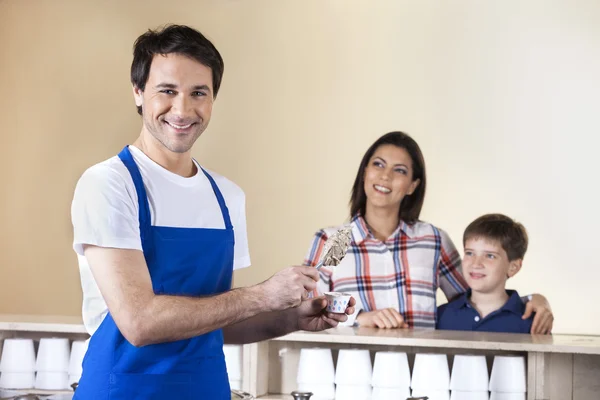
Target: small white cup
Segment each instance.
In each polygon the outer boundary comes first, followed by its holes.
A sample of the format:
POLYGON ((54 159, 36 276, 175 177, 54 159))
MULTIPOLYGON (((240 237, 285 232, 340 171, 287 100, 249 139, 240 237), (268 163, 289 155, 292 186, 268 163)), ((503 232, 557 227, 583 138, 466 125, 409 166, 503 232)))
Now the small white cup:
POLYGON ((306 348, 300 350, 300 356, 298 365, 297 380, 297 384, 323 384, 328 385, 334 383, 335 376, 333 359, 331 349, 325 348, 306 348))
POLYGON ((69 349, 69 340, 65 338, 41 338, 36 363, 36 371, 40 372, 60 372, 65 374, 65 381, 67 378, 67 373, 69 369, 70 350, 69 349))
POLYGON ((491 392, 490 400, 526 400, 526 393, 509 393, 495 392, 491 392))
POLYGON ((0 372, 28 372, 30 373, 35 371, 35 353, 33 339, 4 339, 2 355, 0 361, 0 372))
POLYGON ((361 386, 366 385, 370 387, 372 375, 372 368, 369 350, 363 349, 341 349, 338 354, 337 366, 335 374, 335 383, 338 385, 342 385, 361 386))
POLYGON ((369 385, 337 385, 335 395, 335 400, 370 400, 372 392, 372 387, 369 385))
POLYGON ((387 388, 402 388, 402 389, 410 387, 411 380, 408 359, 406 353, 398 352, 388 352, 380 351, 375 353, 375 358, 372 377, 372 384, 374 387, 387 388))
POLYGON ((326 292, 325 296, 328 302, 326 310, 333 313, 345 313, 347 307, 351 297, 351 294, 346 293, 332 292, 326 292))
POLYGON ((456 355, 454 358, 450 383, 450 389, 465 392, 487 392, 489 387, 489 378, 486 360, 485 356, 481 355, 456 355))
POLYGON ((72 385, 74 383, 78 383, 81 378, 81 375, 75 375, 69 374, 68 379, 68 385, 72 385))
POLYGON ((428 397, 428 400, 450 400, 450 394, 448 390, 432 390, 424 389, 422 390, 412 390, 412 397, 428 397))
POLYGON ((242 361, 243 353, 241 345, 224 345, 223 348, 228 375, 230 381, 242 380, 242 361))
POLYGON ((82 363, 88 347, 87 341, 73 341, 71 348, 68 373, 71 375, 82 375, 82 363))
POLYGON ((526 393, 526 377, 525 360, 523 356, 495 356, 493 364, 489 387, 490 391, 495 392, 522 393, 526 393))
POLYGON ((68 372, 51 372, 43 371, 36 374, 35 383, 35 388, 45 390, 61 390, 69 388, 68 377, 68 372))
POLYGON ((452 390, 450 400, 489 400, 489 395, 488 391, 464 391, 452 390))
POLYGON ((234 390, 242 390, 242 380, 229 380, 230 388, 234 390))
POLYGON ((400 399, 404 400, 410 397, 410 388, 407 386, 402 388, 394 387, 395 388, 387 387, 377 387, 373 387, 371 400, 381 400, 400 399))
POLYGON ((411 384, 411 388, 421 392, 424 390, 429 391, 448 391, 450 386, 450 376, 447 357, 445 354, 420 353, 415 356, 411 384))
POLYGON ((2 372, 0 375, 0 388, 7 389, 30 389, 34 387, 35 376, 35 372, 2 372))
POLYGON ((335 397, 335 386, 333 382, 329 384, 302 383, 298 383, 298 390, 302 392, 312 392, 311 400, 333 400, 335 397))

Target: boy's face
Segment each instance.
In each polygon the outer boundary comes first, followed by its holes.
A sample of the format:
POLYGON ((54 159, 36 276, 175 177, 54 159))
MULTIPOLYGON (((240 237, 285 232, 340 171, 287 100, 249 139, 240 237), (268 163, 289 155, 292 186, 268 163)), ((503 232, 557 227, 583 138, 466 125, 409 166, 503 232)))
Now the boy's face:
POLYGON ((484 293, 496 293, 505 290, 506 279, 513 276, 520 270, 521 266, 522 260, 517 260, 509 261, 506 252, 499 242, 482 238, 473 238, 467 240, 465 244, 463 263, 463 274, 468 284, 473 291, 484 293))

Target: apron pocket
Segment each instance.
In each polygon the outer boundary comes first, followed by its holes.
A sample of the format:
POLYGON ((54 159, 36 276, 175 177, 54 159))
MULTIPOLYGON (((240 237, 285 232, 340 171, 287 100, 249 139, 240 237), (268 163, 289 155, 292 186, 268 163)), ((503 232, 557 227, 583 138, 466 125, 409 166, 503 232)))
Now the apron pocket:
POLYGON ((206 376, 194 374, 138 374, 114 373, 110 376, 109 400, 165 400, 169 399, 188 400, 210 399, 215 400, 230 400, 230 394, 228 382, 218 382, 210 373, 206 376))

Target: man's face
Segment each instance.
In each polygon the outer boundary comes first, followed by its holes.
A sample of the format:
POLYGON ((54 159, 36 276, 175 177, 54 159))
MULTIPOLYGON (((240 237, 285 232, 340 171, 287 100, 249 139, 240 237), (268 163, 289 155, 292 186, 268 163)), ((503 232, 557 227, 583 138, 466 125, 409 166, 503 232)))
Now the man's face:
POLYGON ((177 153, 184 153, 189 151, 197 139, 206 128, 210 120, 213 102, 212 72, 210 68, 190 58, 180 54, 172 53, 165 55, 155 55, 152 62, 147 83, 143 92, 138 88, 133 88, 136 105, 142 107, 143 117, 143 130, 170 151, 177 153))

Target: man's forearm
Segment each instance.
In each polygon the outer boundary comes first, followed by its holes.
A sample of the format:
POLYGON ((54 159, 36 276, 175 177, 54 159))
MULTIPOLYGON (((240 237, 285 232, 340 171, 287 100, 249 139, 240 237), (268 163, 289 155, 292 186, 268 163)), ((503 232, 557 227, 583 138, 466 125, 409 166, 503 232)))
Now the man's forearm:
POLYGON ((256 287, 237 289, 215 296, 202 298, 164 295, 155 295, 148 304, 140 308, 141 312, 135 318, 133 326, 128 326, 133 344, 138 346, 186 339, 204 334, 217 329, 243 321, 265 311, 265 303, 260 294, 260 289, 256 287))
POLYGON ((244 344, 257 342, 270 339, 284 335, 298 330, 298 318, 296 314, 296 307, 282 311, 278 311, 263 313, 245 320, 223 328, 224 338, 226 344, 244 344))

